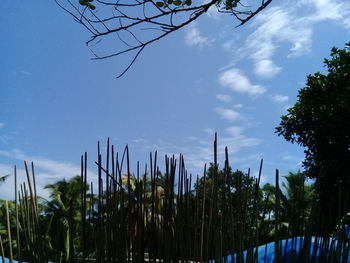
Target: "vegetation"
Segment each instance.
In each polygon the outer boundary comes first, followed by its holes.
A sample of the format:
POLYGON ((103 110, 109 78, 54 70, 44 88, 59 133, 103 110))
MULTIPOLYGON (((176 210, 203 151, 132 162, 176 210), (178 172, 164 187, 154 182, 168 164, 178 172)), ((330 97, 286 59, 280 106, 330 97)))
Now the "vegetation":
MULTIPOLYGON (((277 242, 276 252, 283 259, 284 247, 277 241, 288 238, 294 241, 297 235, 310 236, 308 220, 312 218, 312 198, 315 188, 311 185, 306 185, 302 173, 288 173, 280 190, 278 170, 276 174, 276 185, 266 184, 260 189, 261 168, 258 178, 250 177, 250 172, 232 171, 227 158, 224 167, 220 170, 215 158, 209 168, 205 169, 202 177, 195 180, 186 172, 183 157, 178 160, 166 157, 164 174, 160 173, 157 163, 157 155, 151 156, 149 165, 142 174, 138 166, 135 174, 130 173, 127 147, 120 161, 114 149, 108 146, 106 159, 103 167, 101 153, 96 163, 98 180, 97 191, 93 191, 94 184, 88 184, 87 165, 87 155, 83 155, 81 175, 68 180, 62 180, 46 186, 50 193, 49 201, 35 196, 35 175, 27 170, 27 184, 21 185, 18 203, 11 201, 7 206, 1 205, 0 213, 8 213, 10 217, 0 216, 0 232, 4 249, 4 255, 28 262, 90 262, 94 260, 98 262, 142 262, 146 260, 155 261, 160 259, 164 262, 197 261, 201 262, 215 259, 219 261, 226 255, 236 253, 238 262, 243 262, 244 256, 248 262, 254 262, 257 257, 256 246, 273 241, 277 242), (16 210, 20 213, 16 217, 16 210)), ((349 250, 348 246, 338 248, 333 246, 324 255, 328 262, 338 262, 341 254, 349 250)), ((312 253, 311 238, 304 243, 306 254, 312 253)), ((324 246, 328 241, 319 239, 319 245, 324 246)), ((294 256, 299 259, 306 255, 302 254, 294 256)))
POLYGON ((103 40, 110 41, 117 41, 117 45, 114 42, 112 46, 118 46, 115 50, 103 55, 99 55, 94 52, 94 59, 103 59, 130 53, 131 57, 130 62, 118 76, 118 78, 125 74, 135 61, 144 48, 174 32, 194 22, 211 8, 215 8, 219 13, 232 15, 242 26, 270 4, 273 0, 252 1, 247 5, 239 0, 214 0, 202 1, 180 0, 126 0, 116 1, 84 0, 75 1, 69 0, 54 0, 58 5, 69 14, 91 34, 91 39, 86 43, 91 46, 103 40), (146 29, 148 33, 144 33, 146 29))
POLYGON ((298 100, 294 106, 288 110, 288 114, 282 116, 280 126, 276 128, 277 133, 282 136, 288 141, 295 142, 306 148, 305 153, 305 160, 303 164, 305 171, 305 175, 310 178, 317 178, 318 192, 320 200, 320 208, 325 219, 323 226, 325 232, 330 231, 338 220, 345 215, 349 208, 348 190, 350 186, 350 168, 348 164, 350 157, 350 123, 346 120, 350 120, 350 43, 347 43, 344 49, 333 48, 331 54, 331 58, 324 61, 328 71, 326 75, 319 72, 308 76, 306 86, 299 91, 298 100), (336 211, 336 216, 328 216, 335 211, 336 211), (342 199, 340 203, 338 199, 342 199))

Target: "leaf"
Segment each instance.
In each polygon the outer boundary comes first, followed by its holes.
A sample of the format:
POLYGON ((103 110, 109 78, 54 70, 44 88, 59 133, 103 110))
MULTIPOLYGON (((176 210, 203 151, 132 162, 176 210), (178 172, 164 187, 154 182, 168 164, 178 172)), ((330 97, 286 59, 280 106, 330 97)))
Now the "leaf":
POLYGON ((79 4, 82 5, 86 6, 88 4, 87 0, 79 0, 79 4))
POLYGON ((91 10, 95 10, 96 8, 94 5, 90 4, 88 4, 88 6, 91 10))
POLYGON ((163 7, 164 6, 164 2, 156 2, 156 5, 159 7, 163 7))
POLYGON ((177 6, 178 6, 182 5, 182 1, 178 0, 177 0, 172 3, 177 6))
POLYGON ((189 6, 192 4, 192 0, 186 0, 185 3, 188 7, 189 6))

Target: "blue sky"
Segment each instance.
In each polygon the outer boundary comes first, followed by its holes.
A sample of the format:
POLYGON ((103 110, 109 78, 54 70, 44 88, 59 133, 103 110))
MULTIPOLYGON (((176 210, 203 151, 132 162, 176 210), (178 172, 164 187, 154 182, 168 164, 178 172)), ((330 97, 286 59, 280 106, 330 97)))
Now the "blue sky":
MULTIPOLYGON (((98 139, 105 146, 108 136, 120 152, 129 143, 132 164, 147 162, 150 151, 158 151, 159 155, 184 153, 188 171, 195 175, 202 172, 204 165, 212 160, 212 144, 214 132, 218 132, 220 156, 225 146, 229 147, 231 166, 246 171, 250 166, 253 174, 257 174, 260 158, 264 158, 263 182, 273 181, 275 168, 279 168, 281 175, 300 169, 304 155, 302 148, 284 141, 274 133, 274 127, 278 126, 280 116, 295 103, 298 90, 303 87, 307 74, 324 71, 323 58, 328 57, 332 46, 343 47, 350 37, 350 3, 345 0, 324 0, 274 1, 268 8, 249 23, 236 29, 235 20, 231 17, 211 10, 197 22, 147 48, 129 72, 121 79, 114 79, 129 59, 125 56, 107 60, 91 61, 92 54, 85 43, 89 38, 89 34, 51 1, 37 1, 24 5, 22 1, 4 0, 2 4, 3 14, 0 18, 1 39, 0 44, 0 175, 12 173, 13 165, 18 165, 20 178, 24 179, 23 160, 34 161, 37 171, 38 187, 79 173, 80 154, 89 152, 91 180, 95 170, 93 164, 98 139)), ((11 198, 13 177, 0 187, 0 198, 11 198)), ((112 41, 94 47, 95 51, 103 52, 114 46, 112 41)))

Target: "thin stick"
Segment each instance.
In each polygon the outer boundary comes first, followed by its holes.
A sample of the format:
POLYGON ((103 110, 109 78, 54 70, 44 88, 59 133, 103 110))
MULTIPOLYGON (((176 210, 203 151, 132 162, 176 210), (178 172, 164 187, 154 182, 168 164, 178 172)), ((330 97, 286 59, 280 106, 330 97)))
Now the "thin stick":
POLYGON ((17 245, 17 254, 19 262, 20 263, 21 263, 21 248, 19 234, 19 223, 18 206, 17 202, 18 198, 17 183, 17 170, 15 165, 14 167, 15 189, 15 204, 16 222, 16 227, 17 241, 16 239, 17 245))
POLYGON ((0 234, 0 249, 2 261, 2 263, 5 263, 4 252, 4 250, 1 236, 0 234))
POLYGON ((10 263, 13 263, 13 260, 12 245, 11 235, 10 224, 9 211, 8 206, 8 202, 6 199, 5 204, 6 209, 7 225, 8 240, 9 246, 9 251, 10 263))

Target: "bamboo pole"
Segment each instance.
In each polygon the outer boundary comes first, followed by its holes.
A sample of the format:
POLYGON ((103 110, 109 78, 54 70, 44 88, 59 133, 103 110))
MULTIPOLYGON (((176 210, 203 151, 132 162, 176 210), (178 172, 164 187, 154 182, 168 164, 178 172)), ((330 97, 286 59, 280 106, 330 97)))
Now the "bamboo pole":
POLYGON ((6 211, 7 225, 8 242, 9 246, 9 255, 10 263, 13 263, 13 259, 12 244, 11 234, 10 225, 10 220, 9 213, 8 202, 6 199, 5 204, 6 211))
POLYGON ((5 258, 3 245, 1 235, 0 233, 0 249, 2 261, 2 263, 5 263, 5 258))
POLYGON ((19 221, 18 204, 18 198, 17 181, 17 170, 15 165, 14 167, 14 172, 15 196, 15 204, 16 222, 16 232, 17 240, 16 238, 17 246, 17 254, 19 263, 21 263, 21 246, 19 230, 19 221))

